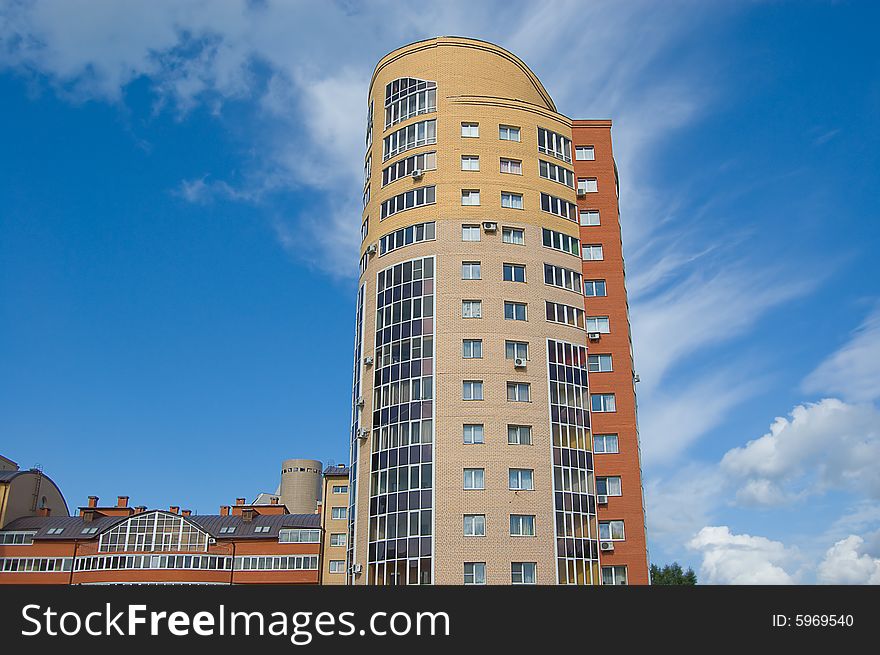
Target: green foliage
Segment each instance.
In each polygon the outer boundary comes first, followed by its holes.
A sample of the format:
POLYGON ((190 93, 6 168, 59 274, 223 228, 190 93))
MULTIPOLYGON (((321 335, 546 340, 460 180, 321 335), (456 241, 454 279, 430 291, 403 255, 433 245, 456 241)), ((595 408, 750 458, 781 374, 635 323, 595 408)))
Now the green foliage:
POLYGON ((651 565, 650 570, 651 584, 656 585, 697 585, 697 577, 693 569, 689 567, 685 572, 677 562, 660 568, 655 564, 651 565))

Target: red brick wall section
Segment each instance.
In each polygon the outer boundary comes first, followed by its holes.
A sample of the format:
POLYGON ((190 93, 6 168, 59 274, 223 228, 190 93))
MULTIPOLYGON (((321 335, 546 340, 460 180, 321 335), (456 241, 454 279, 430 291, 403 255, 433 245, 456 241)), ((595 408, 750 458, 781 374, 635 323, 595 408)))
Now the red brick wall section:
POLYGON ((589 373, 590 393, 614 393, 616 398, 616 413, 592 413, 593 434, 619 434, 619 454, 599 454, 594 456, 596 476, 621 476, 622 497, 609 497, 607 506, 599 506, 598 520, 623 520, 625 524, 625 541, 616 541, 613 553, 600 553, 601 566, 626 565, 629 584, 648 584, 648 575, 641 472, 638 444, 628 310, 622 250, 620 222, 611 135, 611 121, 573 121, 573 155, 577 145, 592 145, 595 150, 595 161, 573 161, 577 178, 597 178, 598 192, 577 198, 579 209, 594 209, 600 212, 600 226, 580 227, 581 244, 602 244, 604 260, 583 262, 584 280, 601 279, 606 280, 607 296, 585 298, 586 316, 609 316, 611 334, 603 334, 598 342, 589 341, 589 354, 612 354, 613 372, 589 373))

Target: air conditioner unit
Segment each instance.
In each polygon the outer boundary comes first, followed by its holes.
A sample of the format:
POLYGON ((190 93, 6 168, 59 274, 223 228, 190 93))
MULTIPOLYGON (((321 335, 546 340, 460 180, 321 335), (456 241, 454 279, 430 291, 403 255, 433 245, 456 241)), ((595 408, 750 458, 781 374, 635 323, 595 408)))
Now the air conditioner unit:
POLYGON ((608 496, 606 495, 597 495, 597 503, 600 505, 607 505, 608 503, 608 496))
POLYGON ((613 542, 606 541, 604 542, 600 542, 600 550, 603 551, 609 552, 610 551, 614 551, 614 546, 613 542))
POLYGON ((526 358, 516 357, 514 360, 514 366, 517 368, 522 368, 527 366, 527 360, 526 358))
POLYGON ((369 434, 369 430, 365 428, 361 428, 358 432, 358 438, 362 440, 366 440, 369 434))
POLYGON ((581 188, 577 188, 577 196, 580 197, 585 197, 587 193, 586 189, 581 188))
POLYGON ((356 406, 359 407, 364 407, 365 403, 365 402, 363 397, 359 397, 356 402, 356 406))
POLYGON ((599 332, 588 332, 588 337, 590 341, 597 341, 600 339, 601 335, 599 332))
POLYGON ((634 383, 639 383, 640 381, 640 377, 638 374, 634 374, 633 379, 634 383))
POLYGON ((365 366, 370 366, 372 365, 374 360, 372 356, 368 356, 364 357, 363 362, 365 366))
POLYGON ((483 227, 484 231, 489 232, 493 232, 497 231, 497 224, 496 222, 486 221, 487 222, 483 222, 483 227))
POLYGON ((351 572, 354 574, 359 574, 361 573, 363 569, 363 565, 361 564, 353 564, 351 568, 351 572))
POLYGON ((376 244, 371 244, 367 247, 366 252, 367 255, 372 255, 376 253, 377 252, 377 248, 376 244))
POLYGON ((424 173, 425 172, 420 169, 416 169, 411 172, 411 177, 415 180, 421 179, 423 177, 424 173))

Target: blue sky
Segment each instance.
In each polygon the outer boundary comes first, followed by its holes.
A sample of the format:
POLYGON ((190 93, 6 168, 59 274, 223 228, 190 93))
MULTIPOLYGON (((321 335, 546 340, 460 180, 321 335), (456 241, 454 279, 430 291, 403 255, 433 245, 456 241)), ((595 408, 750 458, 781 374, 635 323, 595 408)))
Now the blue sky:
POLYGON ((692 564, 705 582, 880 582, 880 291, 878 177, 880 166, 880 57, 873 32, 880 13, 874 3, 541 2, 434 3, 153 2, 0 2, 0 451, 25 466, 41 463, 75 506, 92 494, 155 506, 179 504, 208 514, 233 498, 275 488, 281 459, 294 456, 346 461, 364 101, 372 65, 386 52, 406 42, 445 33, 496 41, 521 56, 541 77, 562 112, 574 118, 611 117, 621 180, 621 208, 633 323, 651 559, 692 564))

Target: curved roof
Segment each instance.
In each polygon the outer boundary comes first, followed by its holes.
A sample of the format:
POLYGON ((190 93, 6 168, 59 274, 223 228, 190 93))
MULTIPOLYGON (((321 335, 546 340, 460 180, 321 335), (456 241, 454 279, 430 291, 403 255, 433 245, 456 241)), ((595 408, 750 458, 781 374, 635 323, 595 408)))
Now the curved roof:
POLYGON ((418 40, 394 49, 383 56, 376 65, 372 74, 368 91, 368 96, 372 94, 372 89, 379 70, 398 57, 407 54, 403 51, 440 46, 466 46, 477 47, 490 51, 509 60, 520 68, 552 111, 557 112, 556 106, 550 95, 539 79, 523 60, 503 47, 491 42, 470 37, 453 36, 439 36, 428 39, 418 40))
POLYGON ((43 480, 47 481, 54 486, 64 504, 64 509, 69 515, 69 508, 66 500, 58 485, 49 476, 37 469, 28 469, 26 470, 20 470, 0 471, 0 483, 6 482, 10 482, 17 477, 23 475, 33 475, 40 474, 43 480))

